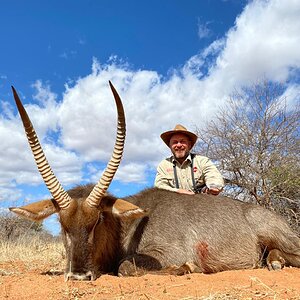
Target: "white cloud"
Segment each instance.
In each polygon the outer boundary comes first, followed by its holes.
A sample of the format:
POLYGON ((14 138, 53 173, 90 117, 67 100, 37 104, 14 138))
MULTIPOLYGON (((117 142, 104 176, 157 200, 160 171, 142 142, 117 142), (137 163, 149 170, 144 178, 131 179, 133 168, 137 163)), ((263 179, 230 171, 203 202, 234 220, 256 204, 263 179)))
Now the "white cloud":
MULTIPOLYGON (((15 201, 21 197, 21 190, 18 188, 17 187, 15 183, 1 181, 0 186, 0 204, 2 201, 6 201, 11 202, 15 201)), ((0 213, 1 215, 1 210, 0 213)))
POLYGON ((209 37, 212 33, 208 26, 209 24, 209 22, 206 22, 204 23, 199 20, 198 21, 198 36, 201 40, 202 39, 209 37))
POLYGON ((288 108, 292 110, 293 109, 298 105, 299 107, 300 103, 300 84, 290 84, 285 91, 283 95, 286 99, 286 103, 288 108))
MULTIPOLYGON (((21 120, 18 115, 14 115, 11 106, 4 103, 5 110, 2 116, 0 114, 0 137, 1 141, 0 146, 0 199, 5 200, 16 200, 21 196, 21 192, 17 185, 22 184, 26 184, 37 185, 42 183, 42 179, 38 171, 32 154, 27 141, 24 130, 21 124, 21 120)), ((51 92, 45 92, 40 84, 36 84, 37 92, 36 98, 38 98, 43 107, 34 104, 26 105, 25 106, 39 137, 41 143, 47 158, 54 172, 62 184, 69 184, 77 182, 81 180, 81 171, 82 163, 79 157, 73 152, 66 150, 61 146, 55 144, 57 132, 57 116, 56 118, 57 104, 51 92)))
MULTIPOLYGON (((116 180, 120 181, 124 183, 147 183, 146 172, 149 171, 149 167, 151 169, 147 164, 140 163, 136 163, 132 162, 134 163, 121 163, 114 177, 114 180, 116 180)), ((98 182, 102 175, 104 171, 104 169, 98 170, 94 168, 90 168, 89 171, 91 175, 90 181, 95 183, 98 182)))
POLYGON ((147 183, 146 172, 148 168, 147 164, 137 163, 127 163, 129 164, 125 164, 121 165, 116 174, 115 179, 126 183, 134 182, 137 183, 147 183))
POLYGON ((215 66, 211 71, 211 79, 215 78, 221 80, 229 85, 236 85, 245 84, 250 81, 254 81, 259 77, 265 76, 269 79, 279 81, 286 81, 289 77, 291 68, 299 68, 300 64, 300 52, 298 51, 300 43, 300 2, 296 0, 286 1, 274 0, 272 1, 253 1, 247 5, 242 14, 237 18, 235 27, 228 32, 225 48, 220 54, 218 58, 215 66))
POLYGON ((36 80, 36 82, 35 83, 31 85, 36 91, 35 95, 33 95, 33 99, 35 99, 45 106, 49 105, 48 104, 52 105, 56 105, 55 104, 57 97, 57 95, 51 91, 50 85, 47 85, 43 84, 41 80, 36 80))

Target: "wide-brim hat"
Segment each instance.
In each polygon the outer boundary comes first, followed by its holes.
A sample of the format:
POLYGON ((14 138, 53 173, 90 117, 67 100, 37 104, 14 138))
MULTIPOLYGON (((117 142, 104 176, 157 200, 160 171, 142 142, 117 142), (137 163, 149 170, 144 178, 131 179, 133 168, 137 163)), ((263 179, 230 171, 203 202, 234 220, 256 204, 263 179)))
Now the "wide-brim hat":
POLYGON ((173 134, 182 134, 187 135, 191 142, 191 148, 193 147, 197 140, 197 135, 189 131, 183 126, 179 124, 177 124, 173 130, 167 131, 163 133, 160 135, 161 139, 165 142, 165 144, 169 147, 170 140, 173 134))

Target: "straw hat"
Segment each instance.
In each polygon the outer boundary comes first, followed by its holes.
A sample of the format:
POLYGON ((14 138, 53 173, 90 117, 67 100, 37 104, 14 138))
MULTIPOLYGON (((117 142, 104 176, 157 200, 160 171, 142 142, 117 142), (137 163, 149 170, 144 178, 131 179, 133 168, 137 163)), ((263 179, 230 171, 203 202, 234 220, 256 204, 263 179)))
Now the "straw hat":
POLYGON ((196 142, 197 138, 197 135, 189 131, 183 126, 179 124, 177 124, 173 130, 167 131, 161 134, 160 136, 167 146, 169 147, 170 140, 172 136, 172 135, 180 133, 185 135, 188 136, 191 142, 191 148, 193 147, 196 142))

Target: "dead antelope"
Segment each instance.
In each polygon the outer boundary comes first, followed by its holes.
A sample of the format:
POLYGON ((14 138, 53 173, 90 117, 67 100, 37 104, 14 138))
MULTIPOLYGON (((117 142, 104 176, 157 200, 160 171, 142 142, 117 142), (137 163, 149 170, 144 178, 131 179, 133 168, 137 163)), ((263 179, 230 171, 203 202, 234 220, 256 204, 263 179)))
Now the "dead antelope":
POLYGON ((245 203, 220 196, 216 197, 204 194, 184 195, 157 189, 147 189, 134 196, 121 199, 105 194, 120 163, 124 147, 125 133, 125 116, 119 95, 110 82, 118 113, 118 126, 116 140, 112 156, 104 173, 96 185, 78 186, 66 192, 53 173, 47 161, 30 120, 14 88, 14 97, 38 168, 53 198, 10 210, 25 218, 40 221, 55 213, 59 216, 67 257, 65 279, 94 280, 103 273, 112 273, 122 275, 133 275, 151 271, 174 272, 178 274, 186 272, 203 272, 208 273, 226 270, 260 267, 263 253, 266 253, 266 262, 269 269, 279 269, 285 266, 300 267, 300 239, 280 216, 259 206, 245 203))

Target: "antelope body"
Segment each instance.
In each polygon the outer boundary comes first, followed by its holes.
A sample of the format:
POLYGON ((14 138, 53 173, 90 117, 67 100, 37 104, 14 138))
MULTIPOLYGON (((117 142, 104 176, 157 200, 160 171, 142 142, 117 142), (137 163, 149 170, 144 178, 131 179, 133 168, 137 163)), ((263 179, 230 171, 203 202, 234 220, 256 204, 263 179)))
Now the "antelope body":
POLYGON ((65 273, 65 279, 94 280, 103 273, 112 273, 122 275, 133 275, 151 271, 159 271, 180 274, 187 272, 203 272, 208 273, 226 270, 259 267, 264 255, 269 269, 279 269, 286 265, 300 267, 300 239, 280 216, 259 206, 245 203, 221 196, 217 197, 205 194, 185 195, 154 188, 145 190, 136 195, 120 199, 105 193, 119 165, 123 151, 125 135, 125 117, 121 101, 115 89, 110 83, 116 101, 118 113, 118 128, 116 142, 112 157, 102 177, 96 185, 78 186, 66 192, 55 177, 44 155, 32 125, 15 90, 14 95, 32 151, 36 160, 38 168, 53 198, 10 210, 23 217, 38 221, 47 217, 54 213, 58 213, 67 256, 67 263, 65 273))

